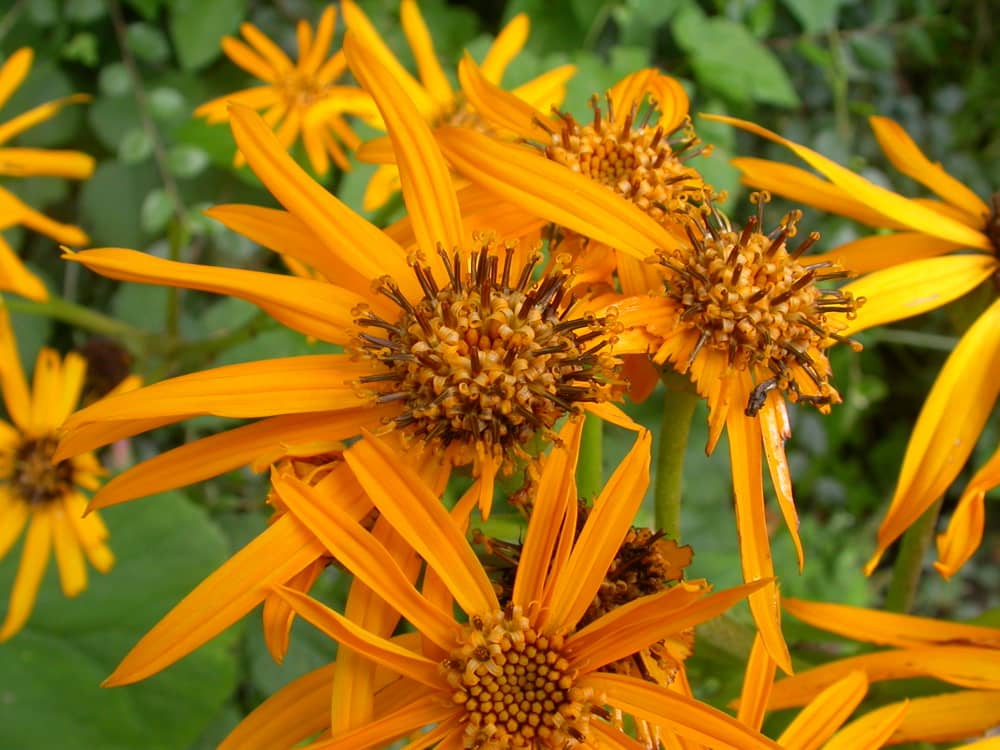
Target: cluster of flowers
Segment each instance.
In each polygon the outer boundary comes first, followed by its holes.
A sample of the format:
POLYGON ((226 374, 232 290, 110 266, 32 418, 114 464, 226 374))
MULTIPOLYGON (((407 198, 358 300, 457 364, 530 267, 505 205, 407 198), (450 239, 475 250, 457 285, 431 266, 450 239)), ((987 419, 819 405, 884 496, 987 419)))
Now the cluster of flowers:
MULTIPOLYGON (((500 34, 481 64, 467 54, 457 67, 458 92, 442 69, 415 1, 403 0, 402 22, 421 77, 410 76, 353 1, 345 0, 343 48, 331 55, 335 10, 299 27, 296 62, 249 23, 222 49, 263 84, 205 104, 196 114, 231 126, 239 154, 283 208, 218 205, 208 215, 285 259, 290 275, 183 263, 115 247, 67 253, 67 259, 113 279, 206 291, 246 299, 295 332, 342 347, 342 353, 272 359, 210 369, 138 388, 133 383, 73 414, 83 383, 83 360, 41 353, 30 398, 5 313, 0 323, 0 376, 11 425, 3 424, 0 556, 29 528, 1 639, 11 638, 26 622, 52 547, 67 596, 84 590, 86 557, 102 573, 114 563, 96 510, 249 466, 271 472, 272 523, 153 627, 105 683, 135 683, 173 664, 263 603, 264 635, 274 659, 282 660, 297 615, 339 643, 338 663, 307 674, 267 700, 224 741, 226 750, 278 747, 377 748, 407 736, 410 748, 814 748, 878 748, 889 742, 975 738, 998 722, 1000 630, 780 598, 765 516, 764 463, 802 566, 804 559, 784 442, 790 437, 789 402, 828 411, 839 401, 826 351, 859 331, 944 305, 998 273, 998 212, 927 160, 895 122, 873 117, 875 132, 892 163, 945 200, 909 200, 875 185, 815 153, 748 122, 716 118, 786 145, 820 174, 761 160, 736 160, 753 192, 749 219, 734 222, 693 163, 703 153, 681 84, 656 69, 639 70, 593 98, 585 121, 559 110, 572 66, 560 67, 510 92, 498 83, 526 40, 529 19, 518 15, 500 34), (645 398, 667 372, 709 405, 709 453, 727 432, 745 585, 713 593, 707 581, 684 579, 691 552, 672 533, 632 527, 649 480, 651 435, 616 404, 645 398), (684 673, 695 627, 747 598, 758 632, 735 717, 696 699, 684 673), (97 487, 102 470, 91 451, 147 430, 205 414, 256 420, 155 456, 97 487), (350 167, 345 152, 381 165, 367 187, 365 208, 378 207, 401 188, 407 216, 382 230, 321 187, 286 151, 300 136, 315 173, 350 167), (776 671, 794 672, 779 620, 782 608, 807 623, 892 649, 830 664, 774 682, 776 671), (633 446, 595 498, 580 499, 575 478, 585 419, 602 420, 635 433, 633 446), (808 253, 819 234, 795 241, 802 212, 764 218, 772 193, 890 230, 819 255, 808 253), (931 675, 963 689, 882 707, 841 728, 875 680, 931 675), (517 507, 526 521, 522 541, 469 537, 473 513, 486 520, 495 502, 517 507), (319 575, 334 564, 355 577, 342 613, 308 596, 319 575), (807 706, 777 741, 759 733, 766 709, 807 706), (452 475, 471 475, 472 483, 451 508, 441 502, 452 475), (384 130, 387 136, 361 144, 352 117, 384 130), (864 274, 839 288, 822 282, 864 274), (338 82, 349 70, 358 86, 338 82)), ((956 480, 1000 391, 1000 298, 974 323, 948 359, 920 416, 870 566, 956 480)), ((984 493, 1000 482, 1000 451, 975 474, 939 543, 938 569, 950 576, 973 554, 982 536, 984 493)), ((87 177, 92 161, 4 148, 0 164, 18 173, 87 177)), ((87 244, 79 230, 55 224, 0 191, 5 225, 21 223, 74 245, 87 244)), ((45 288, 0 244, 3 288, 38 298, 45 288)), ((34 109, 0 128, 3 142, 80 96, 34 109)), ((0 95, 10 93, 25 76, 31 52, 21 51, 0 69, 0 95)))

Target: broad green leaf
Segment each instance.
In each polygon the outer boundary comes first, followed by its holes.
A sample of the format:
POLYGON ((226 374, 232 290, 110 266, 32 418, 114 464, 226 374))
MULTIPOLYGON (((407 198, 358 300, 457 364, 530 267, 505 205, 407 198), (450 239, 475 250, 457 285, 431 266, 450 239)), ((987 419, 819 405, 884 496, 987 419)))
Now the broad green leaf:
POLYGON ((168 153, 168 163, 171 170, 177 177, 184 178, 194 177, 201 173, 209 164, 209 155, 199 147, 185 144, 172 146, 168 153))
POLYGON ((81 208, 83 225, 90 235, 93 246, 111 246, 141 249, 144 237, 140 225, 140 213, 143 200, 150 190, 160 184, 152 162, 140 165, 128 165, 115 161, 100 163, 93 176, 83 184, 81 191, 81 208))
POLYGON ((828 31, 836 26, 840 6, 844 4, 843 0, 781 0, 787 9, 793 14, 807 33, 816 33, 828 31))
POLYGON ((732 101, 739 102, 755 101, 785 106, 796 106, 799 100, 786 73, 777 58, 744 27, 726 18, 716 17, 709 18, 695 8, 688 8, 673 18, 671 26, 678 45, 688 53, 698 82, 732 101))
POLYGON ((127 43, 136 56, 145 62, 159 64, 167 61, 170 54, 170 48, 164 33, 151 24, 138 22, 129 25, 127 32, 127 43))
POLYGON ((143 128, 129 130, 123 137, 118 148, 118 156, 124 164, 137 164, 145 160, 153 154, 153 142, 148 133, 143 128))
MULTIPOLYGON (((92 574, 88 590, 73 600, 62 597, 51 561, 34 614, 24 630, 0 648, 0 748, 80 747, 107 750, 186 750, 221 710, 236 685, 236 662, 230 647, 234 632, 219 637, 169 669, 137 685, 106 690, 98 686, 133 644, 164 614, 228 556, 228 549, 219 531, 205 514, 178 493, 166 493, 104 512, 118 564, 106 575, 92 574)), ((19 544, 0 566, 0 590, 10 589, 20 553, 19 544)))
POLYGON ((100 71, 98 77, 98 84, 100 92, 109 97, 119 97, 129 93, 132 86, 131 78, 126 66, 120 62, 116 62, 103 67, 100 71))
POLYGON ((169 33, 174 45, 179 63, 184 70, 197 70, 211 63, 221 55, 220 41, 222 37, 235 32, 239 24, 246 16, 246 0, 215 0, 208 2, 197 0, 174 0, 168 22, 169 33))

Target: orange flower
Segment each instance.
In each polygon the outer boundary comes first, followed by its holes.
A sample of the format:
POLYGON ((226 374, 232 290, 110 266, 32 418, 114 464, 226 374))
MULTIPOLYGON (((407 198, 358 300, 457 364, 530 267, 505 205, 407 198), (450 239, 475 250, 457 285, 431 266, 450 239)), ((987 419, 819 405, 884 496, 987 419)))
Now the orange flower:
MULTIPOLYGON (((617 331, 613 311, 598 314, 565 293, 572 271, 556 266, 535 283, 530 277, 539 257, 493 235, 472 237, 462 221, 448 170, 426 124, 387 71, 349 36, 345 43, 355 74, 378 102, 396 148, 417 249, 411 252, 361 218, 316 184, 287 155, 259 116, 233 105, 233 132, 250 165, 288 212, 249 206, 218 207, 209 214, 262 244, 297 258, 322 271, 323 281, 172 262, 129 250, 100 248, 68 257, 116 279, 187 287, 241 297, 255 303, 287 326, 320 340, 348 347, 350 353, 289 358, 229 366, 172 379, 82 410, 70 420, 60 457, 201 413, 265 420, 173 450, 116 478, 94 499, 95 508, 206 478, 253 461, 285 442, 347 439, 367 429, 396 429, 419 451, 433 451, 449 465, 472 465, 480 478, 480 505, 488 513, 496 471, 510 470, 534 435, 550 436, 557 419, 584 409, 632 429, 635 424, 608 402, 622 390, 608 347, 617 331)), ((631 252, 650 242, 622 215, 599 206, 580 206, 580 193, 554 194, 545 180, 534 178, 534 191, 580 230, 598 219, 604 231, 634 242, 631 252)))
MULTIPOLYGON (((906 198, 868 181, 815 152, 746 121, 713 116, 784 145, 825 176, 825 180, 798 168, 756 159, 736 159, 746 182, 876 227, 895 230, 852 242, 813 260, 820 263, 831 259, 865 275, 842 290, 868 300, 855 319, 846 321, 841 333, 848 335, 945 305, 1000 273, 1000 193, 993 196, 991 206, 926 157, 898 124, 885 117, 871 117, 871 124, 886 155, 901 172, 926 186, 945 201, 906 198)), ((964 334, 942 369, 923 406, 906 451, 896 489, 887 514, 879 529, 877 548, 865 571, 872 572, 886 549, 952 485, 979 440, 1000 392, 1000 300, 995 298, 964 334)), ((946 532, 938 537, 938 571, 946 577, 955 573, 982 543, 985 493, 1000 483, 1000 454, 1000 449, 979 469, 963 493, 946 532)))
MULTIPOLYGON (((327 175, 331 156, 341 170, 351 167, 339 143, 354 151, 360 143, 360 139, 340 114, 350 102, 367 101, 367 95, 355 87, 334 85, 348 67, 342 50, 327 58, 334 33, 337 9, 331 5, 324 10, 314 33, 307 21, 300 20, 297 27, 299 54, 295 63, 254 25, 248 22, 241 24, 240 30, 247 43, 233 37, 223 37, 222 50, 235 63, 266 84, 223 96, 201 105, 194 114, 214 124, 230 121, 229 104, 240 104, 262 112, 264 121, 275 130, 278 141, 286 149, 290 149, 300 134, 312 168, 319 175, 327 175), (313 116, 319 106, 331 102, 335 104, 333 108, 325 107, 321 118, 313 116)), ((246 161, 238 151, 234 162, 238 167, 246 161)))
MULTIPOLYGON (((278 590, 296 611, 339 642, 397 676, 380 695, 390 705, 370 706, 370 716, 354 715, 352 728, 307 746, 316 750, 375 748, 430 725, 432 729, 411 742, 414 747, 496 748, 635 747, 604 708, 605 704, 657 727, 718 748, 774 748, 770 742, 705 704, 644 680, 600 671, 603 666, 722 612, 760 584, 751 584, 708 596, 705 581, 684 582, 611 611, 583 628, 576 626, 590 604, 626 534, 648 481, 650 436, 647 431, 611 477, 575 540, 576 493, 572 479, 575 450, 556 446, 542 473, 509 602, 501 600, 455 520, 431 491, 376 438, 355 444, 344 455, 381 514, 427 563, 422 592, 412 587, 382 543, 331 507, 322 496, 291 476, 277 478, 275 486, 292 512, 303 517, 332 554, 412 624, 422 636, 418 644, 387 640, 296 591, 278 590), (466 612, 468 620, 453 617, 453 602, 466 612), (535 690, 536 700, 523 695, 525 689, 535 690), (507 695, 520 710, 509 710, 507 695)), ((290 729, 299 725, 317 726, 315 700, 292 704, 283 696, 247 720, 258 727, 265 718, 290 729)), ((238 728, 224 749, 259 747, 251 733, 238 728)), ((455 512, 461 517, 473 507, 467 495, 455 512)), ((578 425, 567 436, 567 444, 580 440, 578 425)), ((301 695, 305 682, 297 682, 293 690, 301 695)), ((305 679, 316 687, 316 674, 305 679)))
POLYGON ((50 555, 54 552, 63 593, 70 598, 79 595, 87 586, 86 558, 102 574, 114 565, 114 556, 107 545, 108 531, 97 514, 82 517, 87 501, 82 490, 95 490, 104 471, 92 452, 57 462, 52 462, 61 425, 78 402, 84 383, 86 364, 82 357, 72 352, 62 360, 54 350, 42 349, 36 363, 32 389, 28 390, 5 307, 0 307, 0 384, 12 425, 0 419, 0 558, 4 557, 27 527, 20 564, 4 621, 0 627, 0 642, 11 638, 28 622, 50 555))

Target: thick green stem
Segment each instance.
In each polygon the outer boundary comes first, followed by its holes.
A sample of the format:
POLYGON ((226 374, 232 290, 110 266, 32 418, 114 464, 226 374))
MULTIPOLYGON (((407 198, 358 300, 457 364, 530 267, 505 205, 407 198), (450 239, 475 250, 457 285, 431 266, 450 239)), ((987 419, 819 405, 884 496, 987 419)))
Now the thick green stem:
POLYGON ((146 332, 103 314, 54 296, 45 302, 33 302, 9 296, 3 302, 10 311, 32 315, 40 315, 68 323, 75 327, 113 338, 127 339, 136 344, 150 335, 146 332))
POLYGON ((656 527, 668 538, 680 541, 680 516, 683 467, 692 417, 699 398, 688 380, 670 371, 663 378, 665 385, 663 413, 658 441, 657 458, 654 492, 654 510, 656 527))
POLYGON ((914 602, 922 570, 924 558, 934 532, 941 507, 941 500, 937 500, 903 535, 897 559, 894 564, 892 578, 886 595, 885 608, 890 611, 902 613, 909 612, 914 602))
POLYGON ((603 486, 603 420, 592 414, 588 414, 585 419, 581 443, 581 447, 576 474, 578 495, 582 498, 589 499, 596 497, 600 492, 603 486))

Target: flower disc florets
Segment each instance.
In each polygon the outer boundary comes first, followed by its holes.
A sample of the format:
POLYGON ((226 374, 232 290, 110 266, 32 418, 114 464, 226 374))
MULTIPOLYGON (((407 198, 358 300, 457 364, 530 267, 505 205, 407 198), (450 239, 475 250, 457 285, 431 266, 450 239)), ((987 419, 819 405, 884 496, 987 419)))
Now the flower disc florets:
POLYGON ((416 259, 411 264, 425 294, 419 301, 409 301, 392 278, 382 277, 375 288, 401 308, 399 318, 390 322, 365 309, 357 310, 358 348, 362 355, 378 363, 383 372, 361 378, 361 383, 379 390, 378 404, 401 402, 404 410, 391 423, 424 443, 443 447, 458 446, 463 463, 485 454, 506 465, 525 454, 522 446, 540 432, 548 432, 559 418, 578 411, 580 402, 601 402, 615 397, 625 389, 616 372, 619 361, 605 350, 613 341, 617 325, 612 314, 574 316, 575 301, 567 290, 573 275, 558 264, 535 283, 530 278, 542 256, 535 254, 519 270, 514 268, 515 245, 499 248, 489 239, 477 252, 465 258, 439 253, 447 269, 448 284, 439 287, 429 268, 416 259), (366 332, 379 328, 379 336, 366 332))
POLYGON ((571 668, 564 650, 564 637, 538 632, 517 606, 509 605, 504 611, 485 616, 474 615, 464 630, 462 642, 441 664, 452 690, 452 700, 465 711, 462 721, 466 724, 463 747, 478 750, 510 750, 514 748, 543 748, 564 749, 586 747, 592 704, 592 691, 575 686, 576 672, 571 668))
POLYGON ((666 268, 665 293, 679 311, 677 324, 698 338, 680 372, 687 372, 700 354, 713 352, 725 357, 730 368, 750 370, 759 381, 746 409, 751 417, 761 408, 767 392, 778 387, 794 401, 812 402, 824 410, 840 397, 829 383, 830 369, 824 352, 834 341, 844 341, 859 349, 859 345, 841 338, 827 318, 828 313, 841 313, 853 318, 863 299, 856 299, 848 292, 817 287, 816 282, 847 276, 836 262, 802 263, 798 259, 820 236, 814 232, 793 251, 789 251, 785 242, 795 235, 801 211, 787 213, 771 233, 761 233, 762 206, 770 197, 755 193, 750 199, 759 206, 758 215, 750 218, 741 232, 732 228, 727 218, 711 208, 687 228, 691 246, 659 255, 659 262, 666 268))
POLYGON ((687 213, 692 207, 691 201, 702 198, 704 185, 697 171, 685 165, 685 160, 703 152, 689 124, 666 134, 662 127, 648 125, 655 106, 648 107, 642 120, 638 122, 639 102, 634 102, 624 120, 618 121, 609 95, 607 99, 607 117, 603 115, 596 94, 591 100, 594 117, 591 123, 582 126, 570 114, 560 113, 562 126, 551 134, 551 141, 544 150, 547 157, 610 188, 635 204, 659 222, 678 212, 687 213))
POLYGON ((31 505, 40 505, 60 499, 72 491, 74 487, 74 466, 70 458, 54 464, 52 460, 58 444, 58 439, 54 434, 40 437, 25 438, 17 447, 13 453, 9 487, 14 496, 31 505))

